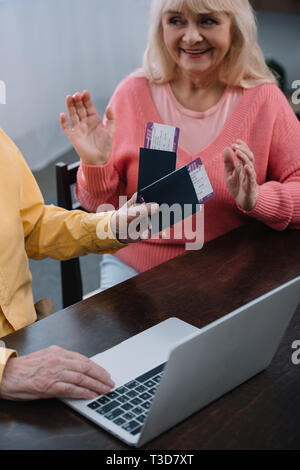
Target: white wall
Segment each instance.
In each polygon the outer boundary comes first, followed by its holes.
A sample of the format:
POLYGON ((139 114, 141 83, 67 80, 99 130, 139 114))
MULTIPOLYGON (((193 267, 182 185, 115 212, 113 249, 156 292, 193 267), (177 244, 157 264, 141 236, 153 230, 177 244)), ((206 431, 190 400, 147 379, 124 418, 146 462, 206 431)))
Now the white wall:
MULTIPOLYGON (((70 144, 60 129, 58 119, 59 113, 64 110, 64 103, 66 94, 86 89, 90 90, 98 109, 102 112, 117 83, 131 71, 140 65, 146 42, 148 25, 148 15, 150 0, 2 0, 0 4, 0 79, 6 83, 6 105, 0 104, 0 126, 8 133, 21 149, 31 168, 36 170, 41 168, 68 149, 70 144)), ((258 16, 260 41, 267 57, 277 59, 287 68, 289 84, 300 77, 300 16, 266 12, 259 12, 258 16)))
POLYGON ((6 105, 0 105, 0 125, 11 137, 21 149, 31 168, 37 170, 44 166, 69 148, 69 142, 59 128, 59 113, 64 110, 65 95, 88 88, 101 113, 117 83, 131 71, 141 64, 141 57, 146 43, 149 0, 8 0, 0 3, 0 79, 6 83, 6 105))

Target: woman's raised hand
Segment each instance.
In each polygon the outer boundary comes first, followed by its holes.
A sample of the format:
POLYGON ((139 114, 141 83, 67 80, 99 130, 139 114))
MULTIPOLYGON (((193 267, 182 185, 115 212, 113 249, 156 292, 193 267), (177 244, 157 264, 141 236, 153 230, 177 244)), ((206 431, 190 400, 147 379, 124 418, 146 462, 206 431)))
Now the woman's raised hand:
POLYGON ((231 148, 227 147, 224 151, 223 155, 225 168, 225 176, 226 184, 232 196, 235 200, 239 207, 246 211, 251 211, 256 205, 258 197, 258 191, 259 187, 257 183, 256 174, 254 167, 255 159, 253 154, 245 142, 239 139, 232 146, 231 148), (235 154, 237 158, 235 164, 235 154))
POLYGON ((110 108, 107 109, 105 114, 106 120, 105 124, 99 116, 88 91, 81 93, 77 93, 73 96, 67 95, 66 102, 67 114, 71 125, 69 125, 67 117, 65 113, 60 113, 60 124, 62 129, 69 139, 80 157, 86 164, 93 165, 104 165, 109 159, 112 150, 115 126, 115 116, 110 108))

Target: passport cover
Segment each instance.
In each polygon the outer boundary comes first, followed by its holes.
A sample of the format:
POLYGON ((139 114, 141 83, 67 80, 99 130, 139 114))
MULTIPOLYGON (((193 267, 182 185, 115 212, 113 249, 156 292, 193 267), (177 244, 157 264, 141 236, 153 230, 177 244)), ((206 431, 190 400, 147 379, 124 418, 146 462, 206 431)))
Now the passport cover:
POLYGON ((144 148, 140 148, 139 163, 138 186, 138 194, 141 189, 146 187, 160 179, 176 170, 177 156, 176 152, 165 151, 153 149, 144 148))
POLYGON ((159 205, 166 204, 170 207, 174 204, 178 204, 181 208, 180 214, 175 211, 170 212, 170 216, 169 220, 163 217, 161 212, 152 217, 152 233, 157 233, 196 213, 196 212, 200 211, 201 207, 188 170, 186 166, 185 166, 167 175, 146 187, 143 188, 138 191, 138 198, 139 202, 157 202, 159 205), (185 205, 189 205, 189 207, 184 207, 185 205), (154 219, 159 218, 159 221, 154 219))

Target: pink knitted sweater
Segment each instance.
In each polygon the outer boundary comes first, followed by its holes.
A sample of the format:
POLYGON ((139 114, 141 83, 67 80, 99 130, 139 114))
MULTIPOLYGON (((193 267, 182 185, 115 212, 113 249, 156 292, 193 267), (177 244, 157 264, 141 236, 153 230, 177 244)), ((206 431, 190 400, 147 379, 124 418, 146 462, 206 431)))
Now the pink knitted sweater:
MULTIPOLYGON (((275 85, 265 84, 245 91, 236 108, 213 143, 197 154, 191 154, 179 145, 177 168, 181 167, 200 156, 212 184, 216 197, 205 204, 204 216, 205 220, 204 230, 206 242, 246 223, 251 216, 277 230, 282 230, 287 227, 300 229, 300 124, 285 97, 275 85), (244 140, 255 155, 255 167, 259 189, 259 197, 254 210, 246 213, 239 208, 227 189, 224 176, 223 151, 225 147, 232 145, 238 138, 244 140)), ((119 195, 131 196, 137 189, 139 148, 143 146, 147 121, 162 123, 152 99, 147 79, 143 78, 127 77, 118 87, 110 101, 117 118, 115 139, 112 154, 108 163, 103 166, 90 166, 82 163, 78 173, 76 194, 83 207, 94 212, 100 204, 109 203, 117 207, 119 195)), ((184 241, 173 240, 149 240, 133 244, 119 251, 116 256, 140 273, 185 252, 184 241)))

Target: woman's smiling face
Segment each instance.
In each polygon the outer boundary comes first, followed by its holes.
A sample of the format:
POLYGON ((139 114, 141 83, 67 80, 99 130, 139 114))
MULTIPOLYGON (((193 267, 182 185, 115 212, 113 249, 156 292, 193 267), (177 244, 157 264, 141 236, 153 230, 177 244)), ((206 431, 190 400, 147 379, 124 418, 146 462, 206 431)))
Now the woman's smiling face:
POLYGON ((219 67, 230 48, 231 44, 231 19, 226 13, 218 12, 196 14, 188 11, 182 12, 169 10, 164 13, 162 18, 163 36, 165 45, 170 55, 183 74, 189 76, 199 76, 199 78, 208 74, 217 73, 219 67))

